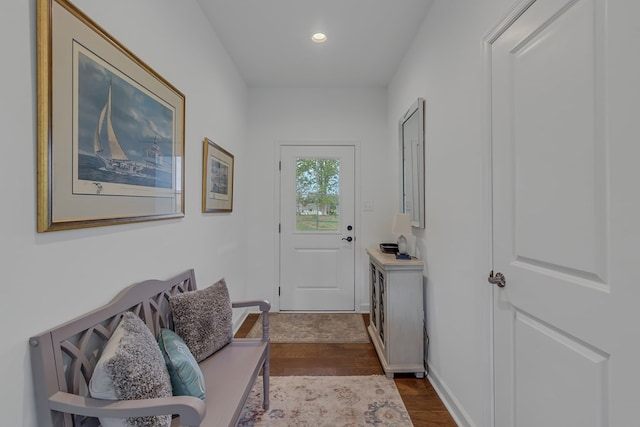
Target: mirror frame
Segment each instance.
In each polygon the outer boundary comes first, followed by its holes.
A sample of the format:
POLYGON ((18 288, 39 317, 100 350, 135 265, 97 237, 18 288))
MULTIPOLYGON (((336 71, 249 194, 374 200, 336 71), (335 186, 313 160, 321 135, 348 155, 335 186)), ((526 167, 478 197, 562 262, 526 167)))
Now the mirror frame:
POLYGON ((424 98, 418 98, 405 113, 401 118, 399 122, 400 178, 401 178, 400 197, 400 212, 411 214, 411 226, 419 228, 425 228, 425 175, 424 171, 425 157, 425 151, 424 147, 425 143, 424 112, 424 98), (417 117, 418 127, 417 135, 409 135, 406 129, 407 122, 413 117, 417 117), (413 200, 411 204, 415 209, 407 210, 410 195, 407 194, 407 188, 412 189, 417 186, 417 200, 413 200), (416 148, 406 149, 408 141, 404 140, 410 136, 412 137, 417 136, 416 148), (412 165, 412 168, 407 168, 406 165, 412 165))

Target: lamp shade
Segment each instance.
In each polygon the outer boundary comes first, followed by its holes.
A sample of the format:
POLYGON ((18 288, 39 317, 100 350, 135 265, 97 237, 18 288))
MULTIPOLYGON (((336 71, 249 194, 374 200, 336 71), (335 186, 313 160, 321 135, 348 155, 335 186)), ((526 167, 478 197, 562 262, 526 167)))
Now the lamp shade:
POLYGON ((411 234, 411 219, 409 214, 400 213, 396 213, 394 219, 392 229, 392 233, 396 234, 407 235, 411 234))
POLYGON ((407 240, 405 236, 411 234, 411 220, 410 215, 401 213, 396 213, 394 219, 392 228, 392 232, 399 235, 397 242, 398 244, 398 253, 395 258, 409 259, 410 257, 407 250, 407 240))

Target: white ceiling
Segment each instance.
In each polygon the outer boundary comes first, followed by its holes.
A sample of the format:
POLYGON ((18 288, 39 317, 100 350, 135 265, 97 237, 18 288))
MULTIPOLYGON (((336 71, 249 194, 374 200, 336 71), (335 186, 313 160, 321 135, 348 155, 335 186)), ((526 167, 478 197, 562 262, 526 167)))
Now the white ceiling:
POLYGON ((387 85, 414 37, 433 0, 198 0, 220 39, 247 83, 251 87, 383 87, 387 85), (310 38, 315 31, 327 33, 328 40, 322 44, 313 43, 310 38))

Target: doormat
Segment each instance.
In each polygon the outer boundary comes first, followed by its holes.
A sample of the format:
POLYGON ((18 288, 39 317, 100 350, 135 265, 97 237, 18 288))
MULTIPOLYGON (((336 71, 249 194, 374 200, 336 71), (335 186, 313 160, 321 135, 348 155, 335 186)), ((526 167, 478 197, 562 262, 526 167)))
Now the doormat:
POLYGON ((262 378, 258 377, 253 389, 242 411, 238 427, 281 426, 314 427, 381 426, 409 427, 413 425, 393 380, 381 375, 372 376, 290 376, 270 378, 270 409, 265 411, 262 407, 262 378))
MULTIPOLYGON (((272 343, 369 343, 369 338, 362 315, 358 313, 269 313, 269 333, 272 343)), ((247 335, 248 338, 260 338, 262 334, 262 314, 247 335)))

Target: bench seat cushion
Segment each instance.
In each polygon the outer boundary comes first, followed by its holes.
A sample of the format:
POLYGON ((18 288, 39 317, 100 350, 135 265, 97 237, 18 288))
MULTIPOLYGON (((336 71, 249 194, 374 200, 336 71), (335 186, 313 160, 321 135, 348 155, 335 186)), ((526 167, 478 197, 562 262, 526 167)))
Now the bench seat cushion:
MULTIPOLYGON (((205 400, 206 408, 206 415, 201 426, 213 427, 234 425, 238 418, 262 366, 262 362, 267 358, 268 342, 257 339, 244 339, 240 340, 234 340, 220 351, 199 363, 204 376, 207 391, 205 400), (242 400, 238 401, 238 396, 242 396, 242 400)), ((174 419, 171 427, 177 427, 181 426, 178 419, 174 419)))

